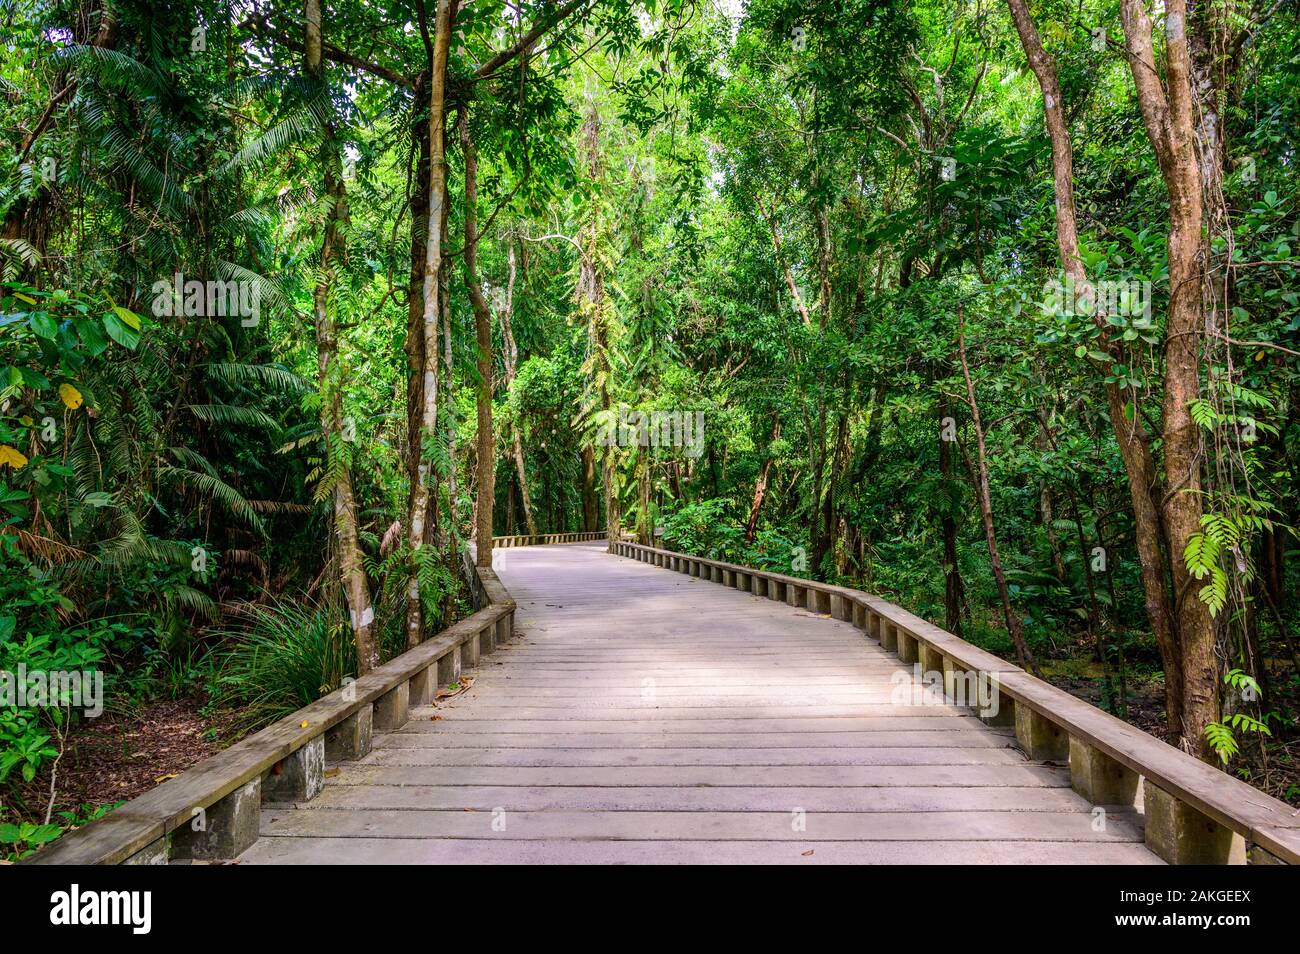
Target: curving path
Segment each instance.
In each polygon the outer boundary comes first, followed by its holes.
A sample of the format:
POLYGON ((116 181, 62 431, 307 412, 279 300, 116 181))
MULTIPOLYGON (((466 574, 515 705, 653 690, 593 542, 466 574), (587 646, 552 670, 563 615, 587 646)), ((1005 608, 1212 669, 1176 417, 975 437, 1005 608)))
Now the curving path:
POLYGON ((944 704, 898 705, 891 677, 908 668, 848 624, 607 553, 603 543, 498 550, 497 570, 518 604, 515 639, 481 661, 472 689, 433 708, 415 709, 404 729, 379 737, 365 759, 329 768, 324 792, 310 803, 263 811, 260 840, 240 858, 243 863, 593 863, 628 862, 739 863, 1160 863, 1144 846, 1138 816, 1113 811, 1102 819, 1070 788, 1067 770, 1024 758, 1010 730, 986 727, 971 711, 944 704))

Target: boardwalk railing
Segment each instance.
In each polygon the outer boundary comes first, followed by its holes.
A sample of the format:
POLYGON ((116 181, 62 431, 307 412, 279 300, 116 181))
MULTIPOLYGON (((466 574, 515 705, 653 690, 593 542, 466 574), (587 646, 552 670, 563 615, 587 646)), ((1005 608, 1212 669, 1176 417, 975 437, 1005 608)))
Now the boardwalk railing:
POLYGON ((953 699, 972 676, 993 684, 999 703, 984 721, 1014 726, 1018 742, 1031 759, 1068 763, 1073 788, 1095 806, 1135 810, 1144 816, 1146 846, 1172 864, 1300 863, 1300 812, 985 651, 887 601, 855 590, 624 541, 613 541, 610 552, 852 623, 904 662, 918 664, 953 699))
POLYGON ((493 538, 493 546, 497 548, 569 543, 603 540, 607 537, 604 531, 504 536, 493 538))
POLYGON ((230 860, 238 856, 258 838, 261 804, 307 801, 323 789, 325 760, 358 760, 370 751, 373 731, 392 731, 407 722, 409 708, 432 703, 438 686, 457 681, 462 666, 470 667, 512 637, 515 604, 493 570, 474 566, 467 558, 465 567, 477 612, 367 674, 209 758, 96 821, 73 831, 25 861, 36 864, 163 864, 172 859, 230 860))

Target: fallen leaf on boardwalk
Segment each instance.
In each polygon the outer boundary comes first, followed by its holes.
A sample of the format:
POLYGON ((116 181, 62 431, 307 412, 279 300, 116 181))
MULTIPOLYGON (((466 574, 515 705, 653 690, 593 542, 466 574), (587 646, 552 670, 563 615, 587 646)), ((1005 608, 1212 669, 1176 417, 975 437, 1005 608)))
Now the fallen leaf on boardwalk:
POLYGON ((471 688, 474 682, 474 677, 462 677, 459 681, 439 690, 436 694, 435 698, 446 698, 460 694, 471 688))
POLYGON ((444 717, 437 715, 433 715, 435 716, 430 716, 430 721, 438 721, 442 719, 444 717))
POLYGON ((815 851, 811 849, 800 854, 805 857, 814 855, 815 851))
POLYGON ((300 728, 307 728, 309 724, 309 720, 303 720, 300 725, 300 728))
POLYGON ((154 779, 155 783, 160 783, 164 781, 178 777, 176 773, 172 773, 159 776, 154 779))
POLYGON ((324 772, 324 777, 334 777, 340 774, 340 769, 336 767, 331 768, 327 768, 324 772))

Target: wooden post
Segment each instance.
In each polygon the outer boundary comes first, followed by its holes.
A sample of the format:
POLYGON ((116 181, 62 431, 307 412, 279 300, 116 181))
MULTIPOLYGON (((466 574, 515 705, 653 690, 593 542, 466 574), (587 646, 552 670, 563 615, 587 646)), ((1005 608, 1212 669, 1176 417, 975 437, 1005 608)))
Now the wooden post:
POLYGON ((416 708, 429 705, 433 702, 435 691, 434 679, 436 674, 431 665, 412 675, 409 681, 409 694, 408 703, 410 708, 416 708))
POLYGON ((915 636, 905 630, 897 629, 897 653, 899 660, 905 663, 912 664, 919 662, 918 642, 915 636))
POLYGON ((455 647, 437 660, 437 686, 442 687, 452 685, 458 681, 461 673, 460 646, 455 647))
POLYGON ((1112 805, 1130 807, 1134 804, 1139 778, 1135 772, 1087 742, 1072 736, 1069 740, 1069 760, 1072 788, 1093 805, 1112 805))
POLYGON ((320 734, 279 762, 261 778, 261 797, 264 802, 293 802, 310 800, 320 793, 324 786, 325 750, 325 737, 320 734))
MULTIPOLYGON (((976 673, 976 679, 987 679, 989 684, 988 693, 990 697, 989 709, 977 708, 977 715, 985 725, 997 727, 1014 727, 1016 723, 1016 704, 1013 698, 1001 690, 1000 681, 995 673, 976 673)), ((945 682, 949 679, 946 673, 945 682)))
POLYGON ((1066 732, 1043 716, 1026 706, 1015 706, 1015 728, 1017 740, 1025 752, 1032 760, 1066 762, 1069 757, 1069 738, 1066 732))
POLYGON ((172 832, 172 857, 180 859, 215 860, 231 860, 237 857, 257 840, 260 832, 261 788, 260 778, 253 780, 204 809, 197 806, 191 820, 172 832))
POLYGON ((891 622, 882 618, 879 621, 881 648, 889 651, 898 652, 898 628, 891 622))
POLYGON ((461 644, 461 664, 462 670, 477 667, 479 663, 479 641, 476 635, 467 640, 461 644))
POLYGON ((382 695, 374 705, 374 726, 377 731, 388 732, 400 728, 408 721, 409 707, 409 682, 404 680, 382 695))
POLYGON ((1145 822, 1145 841, 1148 848, 1168 863, 1181 865, 1192 864, 1207 864, 1218 865, 1244 860, 1244 851, 1234 853, 1234 832, 1211 819, 1153 783, 1150 779, 1143 779, 1143 795, 1145 822))
POLYGON ((919 642, 919 659, 924 673, 933 673, 944 674, 944 655, 928 643, 919 642))
POLYGON ((325 733, 326 758, 331 761, 347 761, 360 759, 370 752, 372 746, 373 728, 373 705, 362 705, 355 713, 344 719, 325 733))

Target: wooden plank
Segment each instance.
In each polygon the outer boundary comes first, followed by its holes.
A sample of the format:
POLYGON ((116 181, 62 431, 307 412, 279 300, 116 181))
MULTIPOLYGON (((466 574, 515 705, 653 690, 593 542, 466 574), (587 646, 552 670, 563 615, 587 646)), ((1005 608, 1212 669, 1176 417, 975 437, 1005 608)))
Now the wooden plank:
POLYGON ((972 765, 987 764, 1016 765, 1023 762, 1023 756, 1006 741, 1005 747, 830 748, 705 749, 663 748, 641 751, 615 746, 603 749, 521 749, 433 748, 407 749, 388 746, 375 748, 363 761, 367 764, 400 765, 566 766, 691 765, 735 766, 899 765, 972 765))
POLYGON ((1070 789, 1046 787, 897 787, 877 788, 742 787, 618 786, 538 786, 338 785, 303 806, 315 810, 364 809, 397 810, 485 811, 504 806, 509 811, 661 811, 782 812, 798 805, 811 812, 1086 811, 1090 807, 1070 789))
POLYGON ((984 866, 1007 864, 1095 865, 1162 864, 1157 857, 1140 845, 1126 843, 942 841, 846 842, 819 841, 815 844, 792 841, 603 841, 480 839, 304 838, 278 837, 262 839, 240 858, 242 864, 299 864, 322 865, 363 864, 456 865, 684 864, 893 865, 902 864, 984 866))
POLYGON ((1057 767, 1022 762, 1010 764, 951 765, 717 766, 521 767, 472 766, 354 765, 331 780, 331 785, 454 786, 502 786, 653 787, 676 786, 680 788, 770 786, 868 789, 886 787, 1070 787, 1069 772, 1057 767))
POLYGON ((657 749, 677 750, 694 749, 729 751, 797 749, 819 750, 838 749, 913 749, 943 747, 960 748, 1002 748, 1007 746, 1012 735, 991 738, 984 726, 977 721, 965 729, 941 728, 917 731, 826 732, 822 733, 790 732, 749 733, 745 732, 706 733, 629 732, 621 733, 442 733, 398 732, 379 737, 375 743, 375 750, 392 748, 449 750, 458 748, 547 750, 556 749, 607 749, 612 745, 622 750, 657 749))
POLYGON ((498 733, 525 734, 633 734, 659 733, 664 737, 731 733, 752 735, 781 732, 861 734, 882 731, 926 731, 957 728, 983 729, 977 717, 959 709, 949 708, 935 711, 928 716, 901 715, 876 718, 791 718, 635 720, 528 719, 468 718, 453 714, 442 715, 437 721, 421 720, 417 715, 401 729, 402 733, 431 734, 446 737, 498 733))
POLYGON ((502 805, 489 812, 366 809, 345 810, 264 810, 261 837, 294 836, 424 838, 492 838, 503 833, 516 840, 545 839, 727 840, 854 841, 958 841, 962 840, 1120 842, 1141 842, 1141 829, 1117 812, 1109 814, 1104 831, 1095 831, 1089 811, 838 812, 799 811, 798 805, 774 812, 515 811, 502 805))
POLYGON ((773 729, 778 724, 801 726, 812 719, 824 724, 861 722, 864 728, 881 719, 908 719, 907 727, 919 727, 913 723, 923 719, 969 718, 968 711, 951 705, 901 706, 888 703, 868 703, 853 705, 801 705, 796 702, 779 706, 662 707, 654 709, 630 706, 619 707, 586 705, 555 707, 538 706, 522 707, 491 705, 492 698, 486 696, 469 704, 452 701, 436 709, 429 707, 415 710, 412 723, 403 731, 421 731, 425 721, 437 718, 440 723, 450 726, 473 726, 480 723, 516 721, 521 725, 576 722, 608 727, 615 732, 621 722, 642 722, 654 725, 670 722, 694 723, 739 729, 751 723, 773 729))

